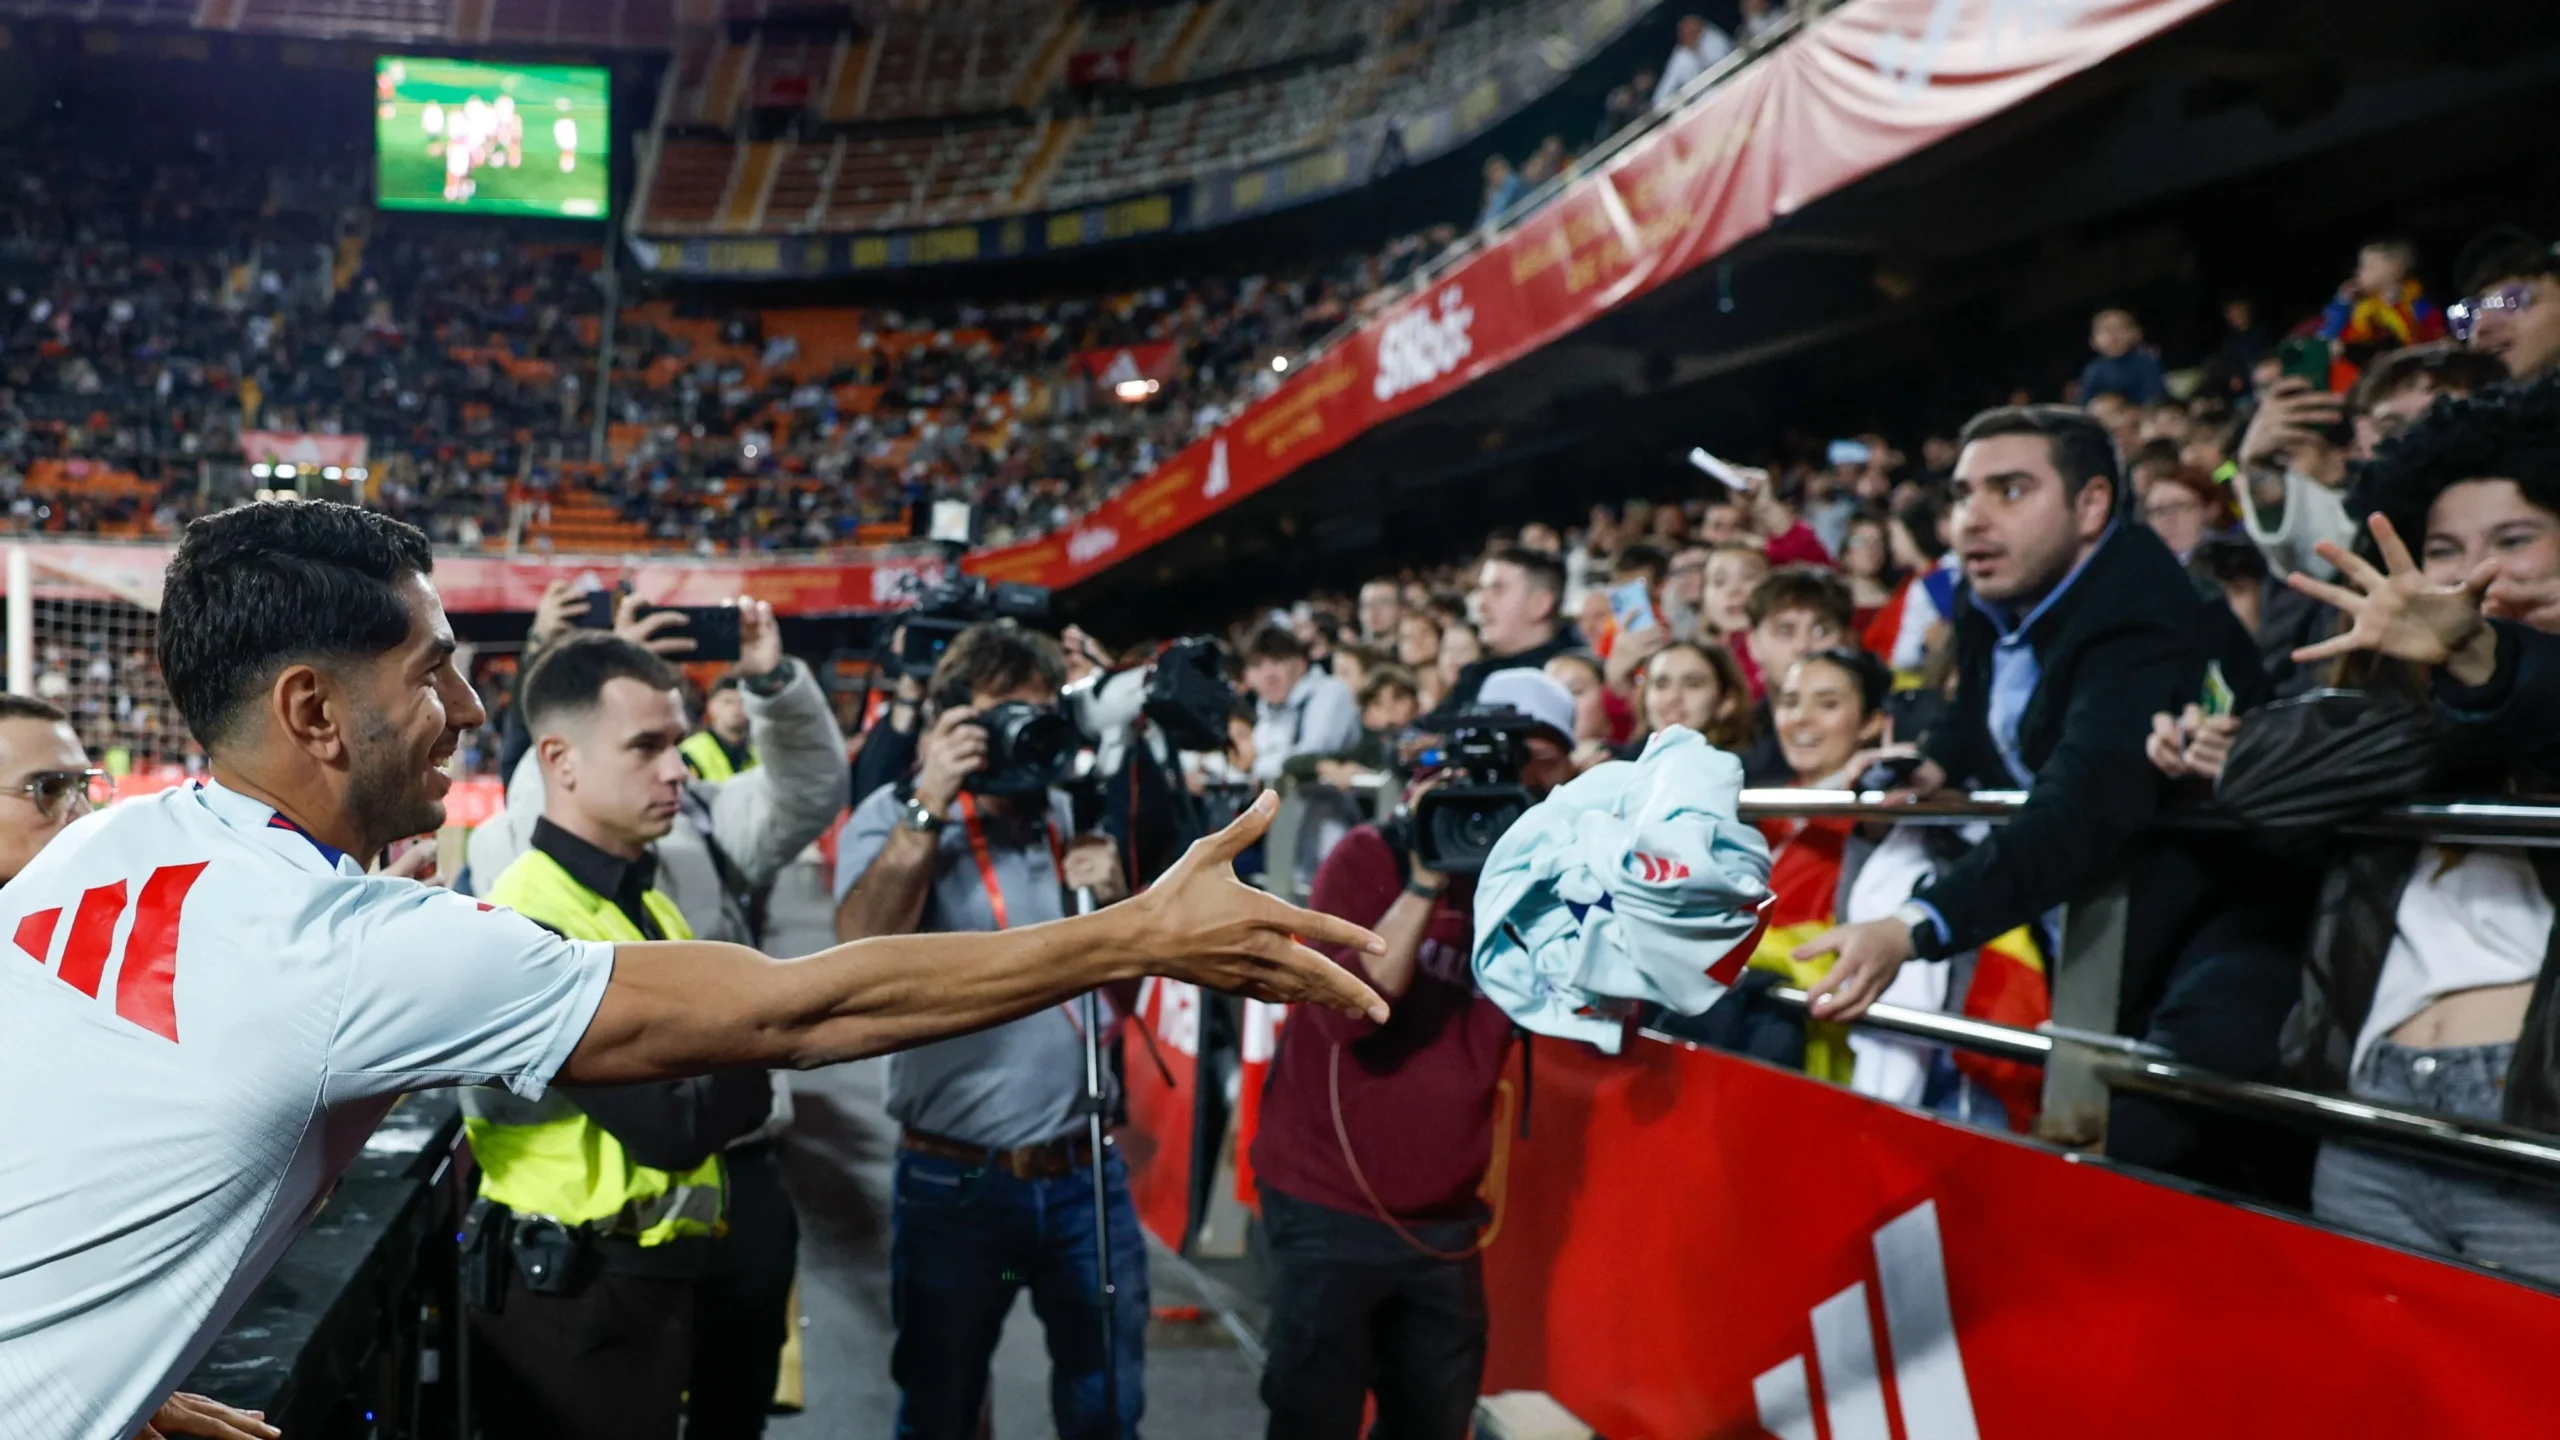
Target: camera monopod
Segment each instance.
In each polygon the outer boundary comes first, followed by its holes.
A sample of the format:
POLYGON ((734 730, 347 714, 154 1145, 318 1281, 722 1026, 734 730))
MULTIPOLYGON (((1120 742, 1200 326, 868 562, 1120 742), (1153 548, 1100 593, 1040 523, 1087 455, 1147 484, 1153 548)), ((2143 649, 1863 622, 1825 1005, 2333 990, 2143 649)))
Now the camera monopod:
MULTIPOLYGON (((1107 1108, 1101 1056, 1102 1018, 1099 989, 1088 990, 1080 999, 1085 1085, 1084 1100, 1092 1175, 1095 1247, 1098 1281, 1096 1298, 1101 1322, 1104 1407, 1110 1435, 1122 1434, 1117 1372, 1116 1289, 1114 1278, 1107 1177, 1105 1172, 1107 1108)), ((1098 906, 1091 887, 1078 887, 1073 894, 1076 914, 1091 915, 1098 906)))

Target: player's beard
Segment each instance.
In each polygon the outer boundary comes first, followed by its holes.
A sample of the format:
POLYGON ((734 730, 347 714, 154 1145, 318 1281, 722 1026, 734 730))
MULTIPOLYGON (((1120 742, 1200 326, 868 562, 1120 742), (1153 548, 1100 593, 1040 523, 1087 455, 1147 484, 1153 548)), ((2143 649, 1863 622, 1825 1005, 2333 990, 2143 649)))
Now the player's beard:
POLYGON ((387 720, 377 715, 363 718, 352 753, 348 786, 350 806, 366 837, 369 849, 440 828, 446 815, 443 802, 424 793, 426 764, 387 720))

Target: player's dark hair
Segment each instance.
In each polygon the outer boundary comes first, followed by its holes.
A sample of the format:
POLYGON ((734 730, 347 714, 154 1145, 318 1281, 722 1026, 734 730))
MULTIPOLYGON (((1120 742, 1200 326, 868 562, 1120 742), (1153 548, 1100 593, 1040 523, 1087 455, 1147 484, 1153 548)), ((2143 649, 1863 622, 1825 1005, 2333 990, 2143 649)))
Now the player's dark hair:
POLYGON ((589 631, 568 635, 546 649, 519 685, 517 697, 528 730, 538 735, 545 725, 596 709, 607 685, 615 679, 634 679, 653 691, 673 690, 682 684, 682 675, 673 664, 640 644, 608 632, 589 631))
POLYGON ((405 576, 431 574, 433 558, 424 533, 376 511, 334 502, 269 501, 197 519, 188 526, 166 574, 157 640, 157 658, 169 690, 193 735, 209 752, 226 742, 256 695, 290 664, 378 657, 409 638, 412 618, 398 587, 405 576))
POLYGON ((1036 681, 1051 689, 1064 687, 1066 676, 1064 653, 1057 641, 1008 618, 971 625, 951 641, 929 680, 929 696, 943 709, 967 706, 976 694, 1009 692, 1036 681))
POLYGON ((0 692, 0 721, 19 719, 33 720, 46 723, 68 723, 69 716, 62 709, 46 701, 32 697, 0 692))
POLYGON ((1959 446, 1968 446, 1978 441, 2015 435, 2034 435, 2046 440, 2051 463, 2063 482, 2066 496, 2074 501, 2089 482, 2102 479, 2110 484, 2111 509, 2119 513, 2124 509, 2126 492, 2115 443, 2105 427, 2083 409, 2055 404, 1996 407, 1977 414, 1965 426, 1959 437, 1959 446))

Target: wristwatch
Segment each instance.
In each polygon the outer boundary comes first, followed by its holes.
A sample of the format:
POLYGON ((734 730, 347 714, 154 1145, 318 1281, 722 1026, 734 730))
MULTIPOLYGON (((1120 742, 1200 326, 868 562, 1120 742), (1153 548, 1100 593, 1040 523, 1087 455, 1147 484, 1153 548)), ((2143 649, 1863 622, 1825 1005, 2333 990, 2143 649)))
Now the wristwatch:
POLYGON ((795 660, 786 655, 780 664, 761 674, 742 677, 741 682, 745 689, 759 698, 768 699, 776 698, 788 688, 795 677, 795 660))
POLYGON ((1447 887, 1445 879, 1438 887, 1427 887, 1409 878, 1404 887, 1408 894, 1430 901, 1435 901, 1443 895, 1447 887))
POLYGON ((1926 949, 1939 935, 1940 922, 1934 912, 1927 906, 1916 900, 1908 900, 1894 910, 1893 917, 1902 921, 1910 931, 1915 952, 1926 949))
POLYGON ((900 821, 902 828, 919 833, 930 835, 938 833, 946 824, 945 817, 911 795, 905 801, 900 821))

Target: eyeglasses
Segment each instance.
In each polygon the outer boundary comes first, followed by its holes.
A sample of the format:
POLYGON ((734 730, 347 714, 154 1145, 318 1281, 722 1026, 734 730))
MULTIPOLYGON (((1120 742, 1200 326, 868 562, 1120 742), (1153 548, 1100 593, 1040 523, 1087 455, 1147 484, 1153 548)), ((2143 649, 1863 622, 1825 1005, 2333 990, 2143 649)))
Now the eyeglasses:
POLYGON ((36 772, 18 786, 4 789, 0 793, 27 799, 46 820, 60 819, 77 801, 82 812, 103 807, 113 799, 114 781, 104 770, 92 768, 83 770, 36 772))
POLYGON ((2456 302, 2446 309, 2447 330, 2456 341, 2467 343, 2473 338, 2481 321, 2489 314, 2500 312, 2516 313, 2532 307, 2536 289, 2530 284, 2517 281, 2456 302))

